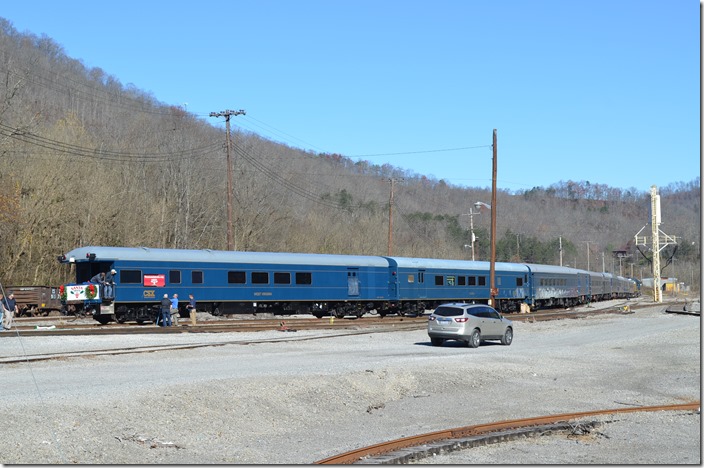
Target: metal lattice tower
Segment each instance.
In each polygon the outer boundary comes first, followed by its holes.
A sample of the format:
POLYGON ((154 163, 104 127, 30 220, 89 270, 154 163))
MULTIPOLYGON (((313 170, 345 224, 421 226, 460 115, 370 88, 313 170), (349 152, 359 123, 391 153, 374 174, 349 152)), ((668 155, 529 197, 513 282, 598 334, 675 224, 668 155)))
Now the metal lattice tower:
POLYGON ((654 302, 662 302, 661 285, 661 279, 659 234, 659 225, 661 220, 660 215, 660 199, 658 194, 657 196, 657 188, 654 184, 651 188, 651 221, 652 231, 653 271, 653 278, 654 302))
MULTIPOLYGON (((660 197, 657 193, 657 188, 654 184, 651 188, 651 226, 652 244, 651 248, 653 253, 652 265, 653 273, 653 292, 654 302, 662 302, 660 251, 671 244, 676 244, 676 237, 667 235, 658 228, 661 223, 660 201, 660 197)), ((645 225, 635 236, 636 245, 647 247, 647 236, 638 236, 645 228, 645 225)))

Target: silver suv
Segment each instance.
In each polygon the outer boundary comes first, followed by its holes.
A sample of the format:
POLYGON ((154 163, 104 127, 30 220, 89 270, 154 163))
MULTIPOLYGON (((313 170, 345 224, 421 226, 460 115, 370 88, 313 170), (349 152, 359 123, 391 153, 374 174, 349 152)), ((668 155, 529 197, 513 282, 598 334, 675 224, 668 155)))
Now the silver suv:
POLYGON ((494 309, 488 305, 460 303, 449 303, 438 306, 429 317, 427 331, 433 346, 441 346, 445 340, 456 340, 466 342, 469 347, 476 348, 483 340, 500 340, 503 345, 511 345, 513 338, 513 325, 511 321, 503 317, 494 309))

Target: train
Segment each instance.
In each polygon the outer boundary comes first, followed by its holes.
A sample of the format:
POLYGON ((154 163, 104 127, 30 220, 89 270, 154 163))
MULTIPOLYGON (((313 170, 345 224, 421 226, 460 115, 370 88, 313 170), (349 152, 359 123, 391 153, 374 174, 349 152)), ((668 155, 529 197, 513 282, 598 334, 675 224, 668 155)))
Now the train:
MULTIPOLYGON (((76 248, 57 257, 60 263, 70 266, 76 281, 59 286, 63 314, 91 314, 99 323, 135 321, 139 323, 155 322, 162 298, 178 293, 181 313, 185 316, 186 297, 193 293, 199 311, 208 312, 214 315, 271 313, 276 315, 311 314, 317 318, 355 316, 360 317, 369 312, 381 315, 419 315, 443 303, 456 302, 490 303, 490 262, 401 257, 297 253, 170 249, 131 247, 88 246, 76 248), (105 299, 99 286, 89 282, 97 273, 116 270, 113 296, 105 299)), ((640 293, 634 280, 610 274, 549 265, 495 262, 495 290, 493 306, 504 313, 551 307, 569 307, 596 301, 633 297, 640 293)))
POLYGON ((62 311, 62 304, 59 297, 59 287, 53 286, 9 286, 4 288, 4 295, 14 294, 18 310, 17 317, 24 317, 47 316, 53 313, 57 314, 62 311))

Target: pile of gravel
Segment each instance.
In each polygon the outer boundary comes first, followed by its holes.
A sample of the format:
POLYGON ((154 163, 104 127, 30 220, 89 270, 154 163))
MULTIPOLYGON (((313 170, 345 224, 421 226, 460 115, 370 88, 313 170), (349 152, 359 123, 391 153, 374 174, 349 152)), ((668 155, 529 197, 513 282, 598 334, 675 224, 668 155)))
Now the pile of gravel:
MULTIPOLYGON (((339 331, 258 332, 244 333, 74 337, 27 337, 4 335, 0 341, 0 357, 160 344, 209 343, 209 347, 112 356, 83 357, 0 365, 0 411, 4 428, 0 444, 0 462, 7 464, 306 464, 356 448, 414 434, 507 419, 630 406, 680 403, 700 399, 700 326, 699 317, 665 314, 661 305, 631 314, 533 323, 515 322, 515 340, 510 347, 490 343, 473 350, 450 341, 441 347, 431 347, 425 330, 341 335, 339 331)), ((437 456, 430 463, 701 463, 699 414, 667 413, 624 414, 598 429, 603 435, 574 441, 565 437, 520 441, 464 451, 470 458, 457 462, 437 456)))

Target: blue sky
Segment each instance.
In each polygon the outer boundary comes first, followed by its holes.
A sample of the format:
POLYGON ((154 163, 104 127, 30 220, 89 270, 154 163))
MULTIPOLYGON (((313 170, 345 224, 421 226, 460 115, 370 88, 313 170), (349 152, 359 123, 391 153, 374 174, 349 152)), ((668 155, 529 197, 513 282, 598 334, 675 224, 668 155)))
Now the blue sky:
POLYGON ((247 115, 234 117, 232 124, 294 147, 393 165, 459 185, 491 187, 492 129, 498 129, 498 188, 514 191, 571 180, 649 191, 650 186, 689 181, 700 175, 700 2, 692 0, 423 0, 242 0, 193 2, 150 0, 113 2, 36 0, 32 2, 3 2, 0 12, 18 31, 52 38, 66 54, 138 88, 165 104, 180 105, 218 126, 224 120, 207 117, 210 112, 244 109, 247 115))

